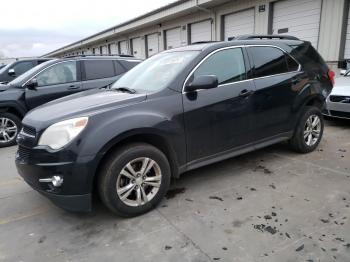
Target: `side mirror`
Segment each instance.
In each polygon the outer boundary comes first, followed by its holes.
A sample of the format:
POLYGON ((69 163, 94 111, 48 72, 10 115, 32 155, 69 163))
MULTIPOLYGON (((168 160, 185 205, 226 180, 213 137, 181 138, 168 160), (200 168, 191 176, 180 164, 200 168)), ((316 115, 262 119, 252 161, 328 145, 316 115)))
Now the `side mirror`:
POLYGON ((13 76, 17 75, 16 74, 14 69, 12 68, 8 70, 8 75, 13 76))
POLYGON ((192 82, 187 84, 185 88, 186 93, 187 92, 192 92, 201 89, 210 89, 218 87, 218 80, 217 76, 213 75, 204 75, 196 77, 195 77, 192 82))
POLYGON ((37 86, 38 88, 38 83, 36 78, 31 79, 28 83, 27 81, 26 87, 31 90, 36 90, 37 86))

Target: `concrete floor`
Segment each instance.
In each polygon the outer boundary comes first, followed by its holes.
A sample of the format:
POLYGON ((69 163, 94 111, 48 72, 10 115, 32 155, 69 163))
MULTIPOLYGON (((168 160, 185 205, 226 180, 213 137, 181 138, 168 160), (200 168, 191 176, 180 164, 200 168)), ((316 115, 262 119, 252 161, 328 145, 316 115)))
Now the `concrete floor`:
POLYGON ((27 186, 16 173, 14 162, 15 147, 0 150, 0 261, 174 261, 346 261, 350 260, 350 121, 328 121, 323 141, 316 152, 306 155, 301 155, 291 152, 285 144, 278 145, 190 172, 172 183, 172 188, 167 197, 157 209, 145 215, 131 219, 122 219, 113 215, 98 203, 95 211, 90 214, 80 215, 66 212, 55 207, 47 200, 27 186))

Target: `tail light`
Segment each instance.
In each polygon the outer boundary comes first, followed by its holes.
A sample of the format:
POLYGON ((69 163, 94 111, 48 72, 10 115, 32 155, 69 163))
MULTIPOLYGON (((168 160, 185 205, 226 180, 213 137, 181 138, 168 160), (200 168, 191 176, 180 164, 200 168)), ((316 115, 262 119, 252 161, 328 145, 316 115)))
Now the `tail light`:
POLYGON ((334 86, 335 82, 334 78, 335 80, 335 72, 331 70, 328 71, 328 76, 333 86, 334 86))

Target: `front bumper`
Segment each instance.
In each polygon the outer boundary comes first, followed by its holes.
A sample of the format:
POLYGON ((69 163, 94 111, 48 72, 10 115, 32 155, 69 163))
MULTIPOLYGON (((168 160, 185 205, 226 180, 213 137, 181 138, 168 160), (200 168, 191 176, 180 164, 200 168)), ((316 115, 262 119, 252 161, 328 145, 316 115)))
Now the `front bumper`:
POLYGON ((91 200, 92 192, 93 168, 91 165, 92 161, 91 157, 77 158, 73 161, 65 161, 73 156, 69 156, 68 152, 50 153, 45 150, 39 149, 27 149, 21 146, 20 145, 16 155, 16 166, 19 174, 32 188, 50 199, 53 203, 61 208, 69 211, 84 212, 89 212, 92 208, 91 200), (63 184, 59 187, 54 187, 52 183, 44 182, 39 182, 39 179, 51 178, 52 176, 57 175, 63 177, 63 184), (63 160, 58 162, 53 160, 63 160))

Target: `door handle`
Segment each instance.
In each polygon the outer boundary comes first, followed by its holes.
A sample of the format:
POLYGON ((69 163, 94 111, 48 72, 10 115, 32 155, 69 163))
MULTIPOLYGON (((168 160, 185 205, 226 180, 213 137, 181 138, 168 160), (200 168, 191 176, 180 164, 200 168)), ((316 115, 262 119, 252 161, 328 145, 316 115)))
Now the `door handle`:
POLYGON ((253 90, 249 90, 245 89, 240 92, 239 97, 243 97, 242 98, 248 97, 254 93, 254 91, 253 90))
POLYGON ((79 89, 80 87, 81 86, 71 85, 67 88, 70 90, 79 89))

